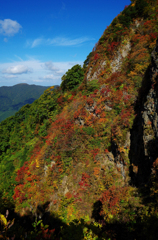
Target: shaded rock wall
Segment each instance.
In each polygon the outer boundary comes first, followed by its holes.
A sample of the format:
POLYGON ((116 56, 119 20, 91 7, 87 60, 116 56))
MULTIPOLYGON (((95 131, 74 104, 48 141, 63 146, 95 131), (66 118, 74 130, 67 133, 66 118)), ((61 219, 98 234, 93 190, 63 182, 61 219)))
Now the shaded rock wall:
POLYGON ((158 155, 158 39, 156 45, 156 46, 151 55, 151 64, 147 70, 143 80, 142 84, 136 105, 135 109, 137 114, 131 132, 131 143, 130 152, 129 156, 131 165, 130 170, 131 180, 133 184, 137 186, 141 186, 148 182, 150 174, 152 173, 153 162, 157 159, 158 155))

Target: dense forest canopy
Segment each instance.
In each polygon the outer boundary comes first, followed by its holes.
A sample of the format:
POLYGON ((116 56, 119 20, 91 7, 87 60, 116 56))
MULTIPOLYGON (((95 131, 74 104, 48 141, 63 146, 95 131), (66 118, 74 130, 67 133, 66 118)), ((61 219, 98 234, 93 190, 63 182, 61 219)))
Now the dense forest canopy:
POLYGON ((22 84, 18 84, 11 87, 5 87, 7 86, 0 87, 0 122, 4 120, 8 117, 13 115, 23 106, 27 104, 31 104, 32 103, 41 96, 48 87, 39 86, 35 85, 30 85, 23 83, 22 84))

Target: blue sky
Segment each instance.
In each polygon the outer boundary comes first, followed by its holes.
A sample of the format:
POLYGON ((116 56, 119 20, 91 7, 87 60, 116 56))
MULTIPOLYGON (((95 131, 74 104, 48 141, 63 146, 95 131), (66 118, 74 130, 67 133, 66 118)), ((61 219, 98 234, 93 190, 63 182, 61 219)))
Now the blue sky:
POLYGON ((92 50, 95 44, 99 39, 108 25, 110 25, 111 21, 123 10, 125 6, 130 4, 130 0, 109 0, 73 0, 55 0, 2 0, 0 8, 0 86, 12 86, 19 83, 24 83, 41 85, 45 86, 60 85, 63 74, 74 65, 78 64, 82 65, 87 56, 92 50))

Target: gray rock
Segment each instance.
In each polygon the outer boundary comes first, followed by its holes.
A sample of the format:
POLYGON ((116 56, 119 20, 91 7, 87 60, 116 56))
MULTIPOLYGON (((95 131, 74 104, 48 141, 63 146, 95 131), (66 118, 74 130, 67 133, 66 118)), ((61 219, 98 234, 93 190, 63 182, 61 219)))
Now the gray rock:
POLYGON ((105 111, 111 111, 113 109, 105 104, 105 111))

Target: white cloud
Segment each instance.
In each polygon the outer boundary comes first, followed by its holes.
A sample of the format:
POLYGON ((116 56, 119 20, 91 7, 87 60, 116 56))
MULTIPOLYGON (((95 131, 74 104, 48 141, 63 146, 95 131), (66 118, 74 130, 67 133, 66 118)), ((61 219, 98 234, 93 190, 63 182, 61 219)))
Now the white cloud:
POLYGON ((28 56, 28 60, 21 59, 18 55, 14 56, 18 59, 18 61, 5 63, 0 63, 0 86, 4 85, 11 86, 16 84, 19 83, 25 82, 29 84, 36 84, 46 86, 60 85, 63 74, 74 65, 78 64, 82 64, 82 62, 51 62, 53 61, 46 62, 42 62, 38 60, 28 56), (28 73, 29 71, 29 74, 21 74, 24 73, 28 73))
POLYGON ((31 48, 33 48, 37 46, 42 44, 42 43, 46 41, 42 38, 38 38, 36 39, 32 42, 31 48))
POLYGON ((57 38, 49 38, 47 39, 43 38, 39 38, 32 40, 34 41, 28 40, 26 42, 26 47, 28 47, 28 46, 32 48, 36 47, 40 45, 44 45, 61 46, 76 46, 92 40, 94 40, 94 38, 82 37, 73 39, 60 37, 55 37, 57 38))
MULTIPOLYGON (((57 63, 55 63, 56 65, 56 67, 52 61, 48 61, 50 62, 45 62, 44 67, 50 71, 52 71, 54 74, 54 76, 55 74, 58 79, 60 75, 61 78, 65 72, 64 68, 63 70, 61 66, 59 67, 57 67, 57 63)), ((69 66, 69 63, 68 64, 69 66)))
POLYGON ((13 74, 21 74, 31 72, 31 69, 24 65, 15 65, 17 66, 9 67, 6 69, 2 70, 2 73, 13 74))
POLYGON ((22 26, 16 21, 14 21, 10 19, 3 19, 5 20, 0 20, 0 34, 2 34, 6 36, 12 36, 19 32, 20 28, 22 28, 22 26))
POLYGON ((60 70, 56 67, 54 65, 52 62, 53 61, 48 61, 50 62, 45 62, 45 65, 46 69, 50 70, 51 71, 56 71, 60 70))

